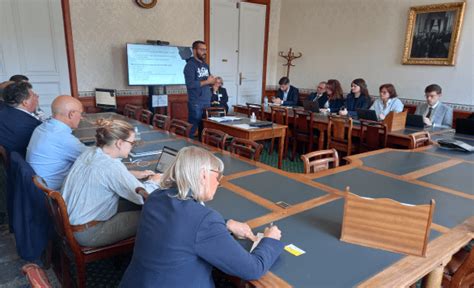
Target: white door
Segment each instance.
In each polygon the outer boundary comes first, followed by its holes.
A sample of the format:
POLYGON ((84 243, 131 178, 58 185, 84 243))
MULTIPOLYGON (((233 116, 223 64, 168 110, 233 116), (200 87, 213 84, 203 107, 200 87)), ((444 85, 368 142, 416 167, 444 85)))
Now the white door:
POLYGON ((245 104, 246 102, 257 103, 261 102, 262 85, 263 75, 263 56, 266 6, 264 5, 242 2, 235 0, 211 0, 210 17, 210 68, 212 74, 223 78, 224 82, 224 86, 227 90, 229 95, 229 106, 237 104, 245 104))
POLYGON ((238 101, 239 104, 245 104, 246 102, 255 103, 261 103, 262 89, 264 45, 266 5, 240 2, 239 33, 239 69, 238 101))
POLYGON ((46 113, 50 115, 50 105, 55 97, 62 94, 71 94, 70 89, 63 20, 60 0, 38 0, 32 1, 0 0, 0 82, 6 81, 13 74, 23 74, 29 78, 34 90, 40 97, 40 106, 46 113))
POLYGON ((210 70, 213 75, 222 77, 224 83, 223 87, 227 90, 229 98, 228 104, 230 108, 237 103, 237 88, 238 51, 239 11, 235 0, 211 0, 210 15, 210 70))

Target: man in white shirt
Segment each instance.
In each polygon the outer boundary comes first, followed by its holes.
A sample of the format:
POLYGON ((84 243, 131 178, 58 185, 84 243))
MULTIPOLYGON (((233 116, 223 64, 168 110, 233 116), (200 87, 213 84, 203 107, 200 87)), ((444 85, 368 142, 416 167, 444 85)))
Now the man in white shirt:
POLYGON ((440 97, 442 96, 442 89, 439 85, 435 84, 431 84, 425 88, 426 103, 423 104, 417 107, 415 114, 418 115, 422 115, 425 125, 431 126, 446 127, 451 127, 453 119, 453 109, 440 101, 440 97))

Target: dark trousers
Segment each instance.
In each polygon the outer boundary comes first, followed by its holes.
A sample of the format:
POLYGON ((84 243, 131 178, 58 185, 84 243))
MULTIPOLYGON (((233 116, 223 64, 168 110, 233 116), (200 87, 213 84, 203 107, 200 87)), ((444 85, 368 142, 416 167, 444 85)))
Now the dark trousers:
POLYGON ((198 129, 200 135, 203 128, 202 125, 202 119, 204 115, 204 109, 210 107, 210 103, 189 103, 188 101, 188 122, 193 125, 191 131, 191 137, 193 137, 195 133, 196 129, 198 129))

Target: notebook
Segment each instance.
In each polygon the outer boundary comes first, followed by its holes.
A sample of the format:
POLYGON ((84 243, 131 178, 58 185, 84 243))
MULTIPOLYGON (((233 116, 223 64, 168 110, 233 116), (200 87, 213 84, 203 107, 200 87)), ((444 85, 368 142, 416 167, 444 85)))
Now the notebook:
POLYGON ((425 125, 423 120, 423 116, 421 115, 407 114, 406 122, 406 126, 409 126, 423 128, 425 125))
POLYGON ((378 121, 378 119, 375 111, 374 110, 362 109, 357 109, 357 113, 358 119, 361 119, 374 121, 378 121))
POLYGON ((320 109, 318 101, 304 100, 303 103, 304 110, 319 113, 320 111, 320 109))

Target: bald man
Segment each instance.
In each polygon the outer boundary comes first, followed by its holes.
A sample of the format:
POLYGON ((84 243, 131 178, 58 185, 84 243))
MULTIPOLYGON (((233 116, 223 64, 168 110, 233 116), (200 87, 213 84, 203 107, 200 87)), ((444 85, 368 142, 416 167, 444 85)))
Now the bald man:
POLYGON ((72 133, 73 129, 77 128, 82 118, 83 108, 82 103, 78 100, 70 96, 65 95, 56 97, 51 106, 52 114, 52 119, 46 121, 35 129, 31 137, 27 150, 26 157, 26 161, 31 165, 35 172, 45 180, 49 188, 59 191, 63 182, 67 175, 72 165, 77 158, 86 148, 72 133))

